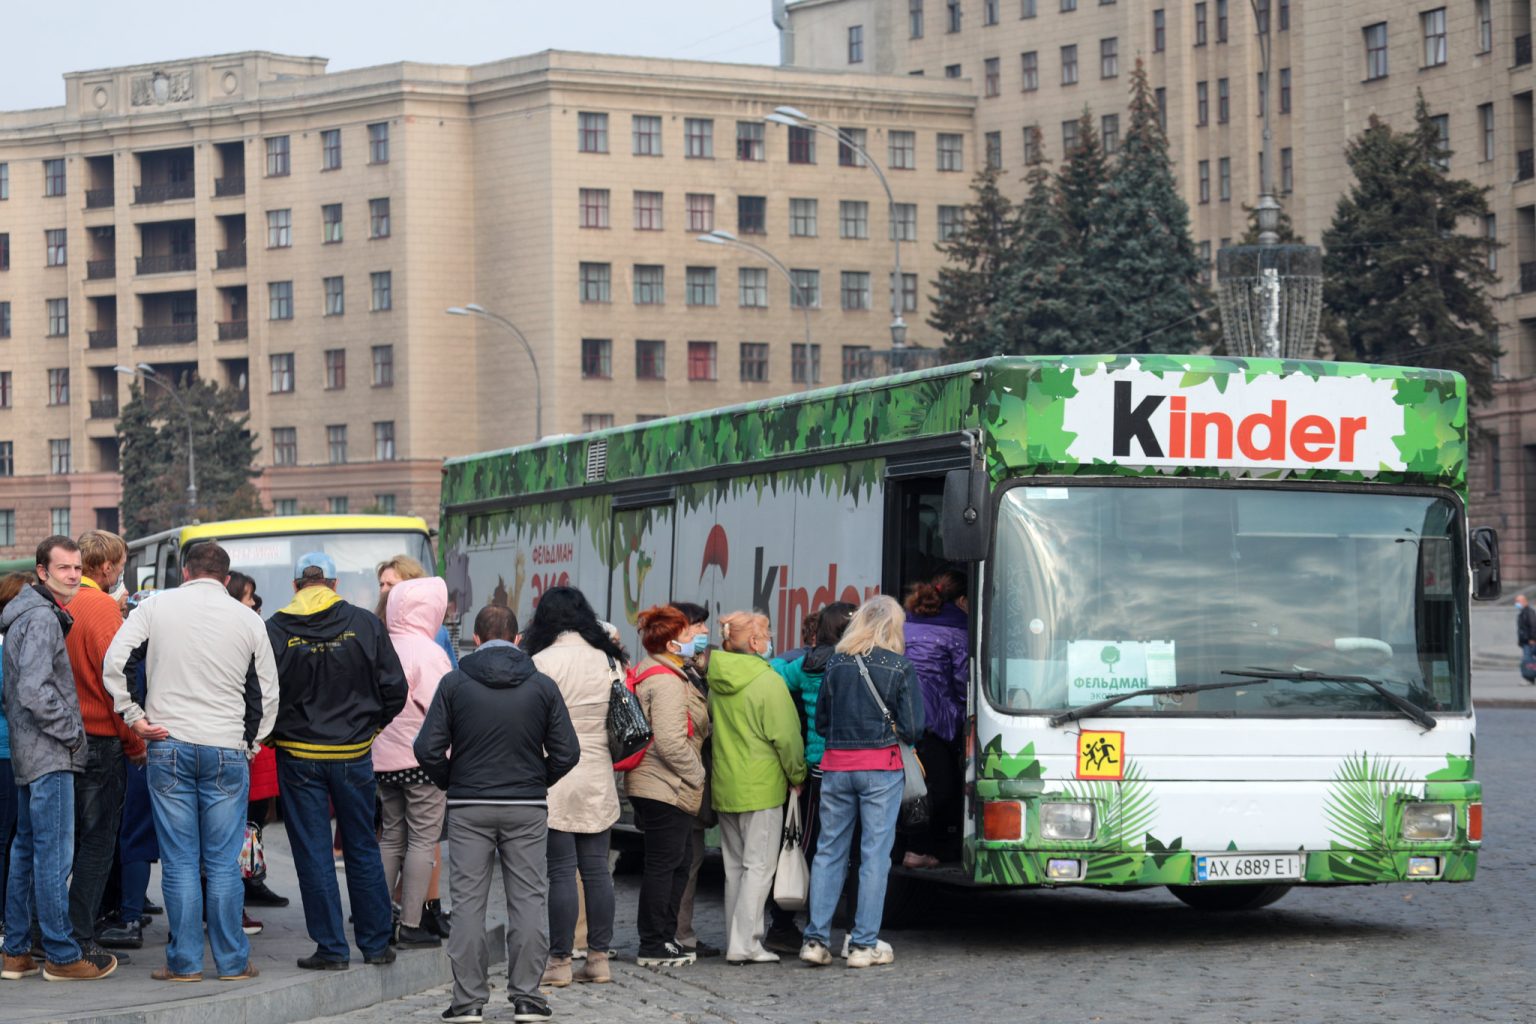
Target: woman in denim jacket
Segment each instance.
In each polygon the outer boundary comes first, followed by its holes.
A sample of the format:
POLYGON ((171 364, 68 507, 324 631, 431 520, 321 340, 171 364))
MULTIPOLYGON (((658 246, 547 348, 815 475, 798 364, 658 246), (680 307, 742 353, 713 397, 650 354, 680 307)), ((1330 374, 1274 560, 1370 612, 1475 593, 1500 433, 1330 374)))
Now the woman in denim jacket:
POLYGON ((913 664, 903 655, 905 614, 895 599, 882 595, 867 601, 854 615, 826 668, 816 707, 815 726, 826 742, 822 759, 821 834, 811 871, 809 921, 799 958, 816 966, 831 963, 829 940, 831 919, 845 879, 855 819, 862 827, 857 905, 846 966, 860 968, 894 961, 893 948, 878 937, 904 781, 898 740, 914 743, 924 732, 924 712, 919 681, 913 664), (881 699, 878 703, 864 679, 865 670, 881 699), (879 704, 883 701, 892 721, 888 722, 879 704))

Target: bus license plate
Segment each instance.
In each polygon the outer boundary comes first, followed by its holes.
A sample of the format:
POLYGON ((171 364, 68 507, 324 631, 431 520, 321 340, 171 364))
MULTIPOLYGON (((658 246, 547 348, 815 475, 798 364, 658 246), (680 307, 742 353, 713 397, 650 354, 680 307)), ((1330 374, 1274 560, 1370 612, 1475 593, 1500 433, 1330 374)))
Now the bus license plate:
POLYGON ((1212 882, 1255 882, 1300 879, 1302 874, 1302 857, 1298 854, 1257 855, 1253 854, 1227 854, 1223 855, 1201 855, 1196 857, 1196 881, 1201 883, 1212 882))

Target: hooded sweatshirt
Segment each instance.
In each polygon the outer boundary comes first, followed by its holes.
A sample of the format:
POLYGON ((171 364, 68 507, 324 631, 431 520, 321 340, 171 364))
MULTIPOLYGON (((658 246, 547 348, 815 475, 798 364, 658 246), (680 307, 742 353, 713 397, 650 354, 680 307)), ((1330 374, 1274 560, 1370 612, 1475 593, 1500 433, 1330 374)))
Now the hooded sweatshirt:
POLYGON ((295 758, 314 760, 353 761, 368 756, 375 736, 400 713, 406 702, 408 689, 400 661, 381 621, 371 613, 343 600, 327 586, 311 586, 299 591, 292 602, 267 620, 267 629, 276 661, 281 692, 273 745, 295 758))
POLYGON ((712 729, 712 806, 721 813, 741 813, 783 806, 789 785, 803 782, 807 771, 798 713, 782 678, 761 657, 717 650, 710 655, 707 678, 712 729))
POLYGON ((815 727, 817 701, 827 661, 836 650, 832 645, 814 648, 802 657, 794 660, 774 660, 769 665, 781 675, 791 694, 799 699, 805 743, 805 758, 811 766, 819 766, 824 750, 824 739, 815 727))
POLYGON ((72 621, 43 586, 36 584, 22 589, 0 612, 0 630, 6 635, 3 650, 5 684, 0 694, 8 724, 12 763, 16 785, 25 787, 48 773, 59 771, 83 772, 87 760, 86 736, 64 640, 72 621))
POLYGON ((391 591, 386 613, 390 638, 403 669, 409 692, 404 708, 378 736, 373 749, 375 771, 397 771, 417 767, 412 745, 440 682, 452 669, 449 658, 434 638, 446 612, 447 590, 442 578, 429 577, 402 581, 391 591))
POLYGON ((506 641, 491 641, 460 660, 460 668, 447 674, 438 688, 413 746, 416 761, 439 788, 447 791, 449 806, 474 804, 545 805, 548 789, 578 765, 580 744, 556 684, 537 670, 528 655, 506 641))
POLYGON ((947 602, 932 616, 908 615, 904 628, 905 656, 914 664, 921 686, 927 730, 940 738, 952 741, 959 736, 965 713, 969 675, 968 620, 966 613, 953 603, 947 602))

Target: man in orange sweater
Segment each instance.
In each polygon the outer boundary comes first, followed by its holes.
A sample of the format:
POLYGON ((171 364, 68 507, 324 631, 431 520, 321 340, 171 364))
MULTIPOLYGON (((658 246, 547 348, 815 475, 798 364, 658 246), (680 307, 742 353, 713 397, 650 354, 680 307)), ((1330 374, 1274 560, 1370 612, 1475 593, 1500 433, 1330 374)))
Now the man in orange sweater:
POLYGON ((95 924, 117 844, 126 784, 125 757, 142 766, 146 755, 145 743, 124 723, 103 685, 103 662, 107 649, 123 622, 118 602, 109 594, 121 577, 128 552, 122 538, 112 532, 91 530, 78 537, 84 574, 78 592, 68 608, 75 622, 65 641, 75 682, 88 745, 87 765, 75 782, 75 850, 69 894, 69 916, 75 939, 87 953, 96 947, 95 924))

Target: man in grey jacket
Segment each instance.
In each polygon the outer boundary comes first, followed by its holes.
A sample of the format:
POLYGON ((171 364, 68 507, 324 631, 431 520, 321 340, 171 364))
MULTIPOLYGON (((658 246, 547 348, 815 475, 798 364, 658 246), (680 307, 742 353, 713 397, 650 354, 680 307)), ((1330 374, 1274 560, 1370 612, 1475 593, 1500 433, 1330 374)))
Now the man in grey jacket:
POLYGON ((10 860, 5 913, 6 934, 0 978, 15 980, 40 972, 30 953, 32 919, 38 920, 46 962, 41 969, 49 981, 94 980, 114 972, 118 961, 111 954, 81 951, 68 918, 68 882, 74 855, 74 778, 86 765, 86 736, 64 638, 72 622, 64 608, 79 589, 82 572, 80 549, 71 538, 56 535, 43 540, 36 552, 36 582, 22 591, 0 611, 0 629, 4 634, 4 709, 9 726, 13 768, 18 789, 17 829, 10 860))

